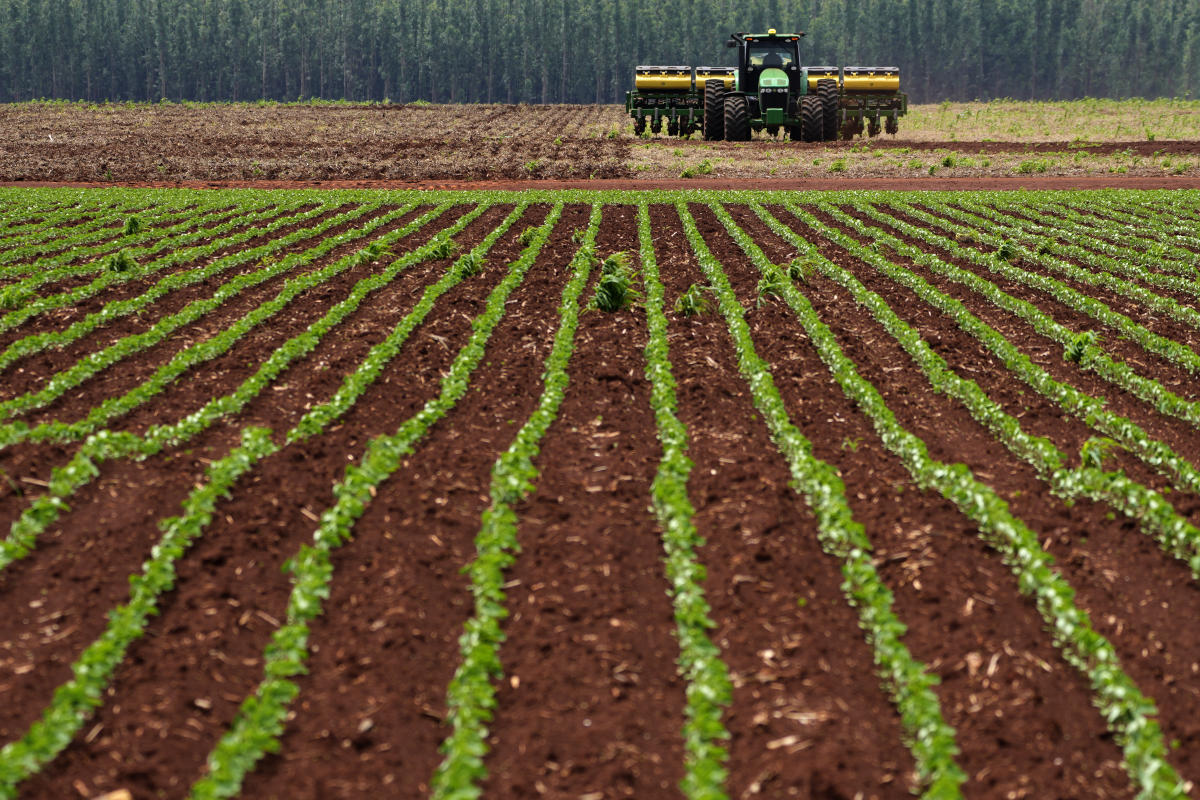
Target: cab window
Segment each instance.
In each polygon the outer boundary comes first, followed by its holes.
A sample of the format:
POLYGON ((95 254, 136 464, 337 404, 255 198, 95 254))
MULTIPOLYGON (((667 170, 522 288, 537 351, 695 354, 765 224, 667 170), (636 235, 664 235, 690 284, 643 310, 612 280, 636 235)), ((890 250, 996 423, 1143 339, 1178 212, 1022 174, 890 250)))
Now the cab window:
POLYGON ((750 43, 748 47, 748 59, 751 66, 762 68, 784 68, 792 66, 795 62, 795 47, 780 43, 765 43, 750 43))

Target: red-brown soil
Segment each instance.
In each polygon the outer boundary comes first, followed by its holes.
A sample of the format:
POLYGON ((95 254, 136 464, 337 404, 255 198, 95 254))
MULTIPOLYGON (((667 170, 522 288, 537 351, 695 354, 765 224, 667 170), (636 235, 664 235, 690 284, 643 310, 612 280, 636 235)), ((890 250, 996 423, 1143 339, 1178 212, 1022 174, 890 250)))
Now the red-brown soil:
MULTIPOLYGON (((561 411, 540 444, 534 492, 516 506, 521 551, 509 572, 497 707, 488 728, 487 797, 677 798, 684 767, 685 684, 651 491, 661 452, 645 371, 646 309, 637 302, 621 313, 582 312, 561 411)), ((243 797, 425 797, 446 735, 446 694, 474 602, 462 567, 472 559, 493 465, 537 403, 570 263, 591 209, 572 203, 509 303, 466 393, 375 493, 348 542, 333 554, 331 594, 308 639, 312 651, 280 743, 247 778, 243 797)), ((914 761, 857 615, 842 593, 841 563, 821 549, 816 521, 755 407, 723 318, 714 312, 686 318, 672 307, 689 285, 706 283, 674 205, 650 206, 653 246, 665 284, 670 355, 692 466, 689 483, 714 641, 733 681, 733 700, 725 712, 730 797, 903 798, 914 790, 914 761)), ((1065 662, 1012 572, 951 502, 918 486, 830 375, 799 321, 780 300, 758 297, 759 273, 709 208, 688 206, 707 245, 724 267, 793 422, 842 478, 855 519, 864 525, 911 653, 942 681, 933 689, 957 740, 970 798, 1128 798, 1137 794, 1084 676, 1065 662)), ((262 679, 264 649, 286 613, 290 580, 280 567, 311 539, 318 518, 334 501, 333 488, 375 435, 392 432, 432 398, 489 294, 524 247, 521 232, 544 221, 551 208, 539 202, 496 241, 481 272, 448 292, 351 409, 322 433, 263 459, 235 485, 178 566, 178 584, 130 648, 97 709, 58 757, 21 786, 22 796, 94 798, 123 788, 136 799, 183 798, 242 701, 262 679)), ((105 461, 28 555, 0 573, 0 745, 17 739, 39 715, 83 648, 95 639, 181 502, 247 426, 270 426, 277 442, 314 405, 325 401, 453 262, 445 257, 413 266, 376 293, 243 408, 188 441, 141 461, 105 461)), ((1200 780, 1200 641, 1183 622, 1200 616, 1197 580, 1128 518, 1100 503, 1065 501, 952 399, 933 390, 902 349, 843 288, 815 274, 798 285, 861 374, 938 460, 965 463, 1031 527, 1135 683, 1156 703, 1171 765, 1187 780, 1200 780)), ((1033 391, 956 324, 779 206, 770 211, 890 304, 961 376, 973 379, 1030 432, 1051 439, 1073 462, 1094 431, 1033 391)), ((109 427, 132 433, 179 419, 238 386, 282 343, 302 331, 381 265, 364 263, 300 296, 279 315, 109 427)), ((962 287, 890 252, 888 256, 965 304, 1056 378, 1103 399, 1189 459, 1200 451, 1200 432, 1063 360, 1060 347, 962 287)), ((255 289, 155 348, 133 355, 27 419, 75 421, 108 397, 128 391, 184 346, 207 339, 279 290, 277 281, 255 289)), ((56 372, 213 289, 210 284, 163 298, 142 316, 104 327, 69 349, 26 359, 5 374, 4 397, 42 385, 56 372)), ((0 533, 6 531, 79 445, 26 443, 0 449, 0 533)), ((605 205, 595 255, 639 249, 634 205, 605 205)), ((1096 326, 1063 304, 994 277, 941 249, 902 237, 927 252, 978 272, 1077 330, 1096 326)), ((1177 369, 1106 331, 1102 343, 1147 375, 1194 396, 1177 369)), ((726 209, 775 263, 787 263, 795 250, 732 198, 726 209)), ((1179 341, 1200 343, 1194 332, 1145 313, 1130 300, 1080 284, 1076 287, 1179 341)), ((486 211, 456 238, 466 248, 481 241, 514 207, 501 203, 486 211)), ((468 210, 459 205, 392 247, 397 256, 420 246, 468 210)), ((1126 452, 1115 451, 1110 463, 1158 490, 1169 481, 1126 452)), ((1200 524, 1200 497, 1178 490, 1165 494, 1180 514, 1200 524)), ((809 205, 819 221, 866 241, 838 219, 809 205)), ((34 320, 9 339, 51 328, 34 320)), ((333 250, 310 270, 366 243, 333 250)), ((387 225, 399 228, 427 205, 387 225)))
MULTIPOLYGON (((1135 176, 1115 174, 1048 176, 1044 175, 959 177, 914 177, 766 178, 645 178, 639 179, 619 178, 520 180, 502 179, 480 180, 392 180, 370 179, 344 180, 223 180, 164 182, 120 182, 120 186, 147 188, 223 189, 228 188, 282 189, 404 189, 459 191, 484 190, 507 191, 552 190, 655 191, 661 190, 750 191, 830 191, 853 190, 908 191, 992 191, 1103 189, 1110 188, 1147 190, 1200 188, 1200 176, 1135 176)), ((0 186, 79 188, 114 186, 104 182, 34 182, 6 183, 0 182, 0 186)))
POLYGON ((501 181, 506 186, 527 182, 598 188, 596 180, 619 180, 619 188, 658 185, 745 188, 782 168, 781 181, 765 180, 759 187, 782 188, 939 188, 944 178, 925 176, 927 166, 939 168, 940 152, 968 155, 973 164, 954 168, 977 177, 949 179, 979 188, 1003 188, 1015 179, 1023 187, 1107 186, 1119 179, 1141 188, 1177 185, 1177 178, 1158 176, 1182 167, 1189 186, 1198 185, 1193 158, 1200 153, 1200 141, 928 141, 904 136, 809 144, 757 137, 748 143, 669 137, 637 138, 622 106, 570 105, 213 105, 166 105, 65 105, 13 104, 0 107, 0 184, 197 185, 392 187, 417 184, 501 181), (682 168, 673 159, 676 153, 692 159, 709 158, 718 175, 739 176, 697 181, 678 181, 682 168), (798 181, 808 171, 798 163, 847 158, 853 163, 847 175, 830 175, 798 181), (901 161, 854 156, 870 150, 932 158, 915 179, 901 161), (1068 184, 1043 175, 1011 177, 1022 156, 1048 162, 1037 167, 1073 181, 1068 184), (1131 177, 1097 175, 1075 178, 1072 173, 1102 173, 1130 169, 1131 177), (645 160, 638 157, 643 144, 654 149, 658 156, 645 160), (857 172, 877 178, 850 177, 857 172))

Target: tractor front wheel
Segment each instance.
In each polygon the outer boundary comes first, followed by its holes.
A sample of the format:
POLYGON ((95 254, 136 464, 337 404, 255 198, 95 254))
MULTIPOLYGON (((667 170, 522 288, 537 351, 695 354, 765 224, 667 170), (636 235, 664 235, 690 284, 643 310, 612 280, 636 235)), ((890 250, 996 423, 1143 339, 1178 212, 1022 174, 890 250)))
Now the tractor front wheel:
POLYGON ((751 128, 749 122, 749 108, 747 98, 742 95, 725 96, 724 111, 724 132, 726 141, 749 141, 751 137, 751 128))
POLYGON ((702 130, 705 140, 722 140, 724 136, 724 108, 725 92, 723 80, 710 80, 705 82, 704 95, 704 115, 702 123, 702 130))
POLYGON ((828 141, 836 140, 838 136, 838 126, 839 94, 836 80, 830 79, 822 79, 817 81, 816 94, 820 99, 821 103, 823 120, 823 132, 822 139, 828 141))
POLYGON ((806 142, 818 142, 824 139, 824 115, 821 100, 817 95, 805 95, 801 100, 802 140, 806 142))

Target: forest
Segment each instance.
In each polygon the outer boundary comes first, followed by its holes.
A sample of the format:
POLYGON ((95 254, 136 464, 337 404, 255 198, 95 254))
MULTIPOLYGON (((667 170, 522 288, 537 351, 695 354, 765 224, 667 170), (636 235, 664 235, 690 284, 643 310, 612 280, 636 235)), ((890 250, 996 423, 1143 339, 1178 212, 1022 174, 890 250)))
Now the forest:
POLYGON ((1192 97, 1200 88, 1200 3, 1195 0, 991 0, 597 0, 0 0, 0 102, 48 98, 94 101, 290 101, 311 99, 403 102, 620 103, 636 64, 727 64, 730 54, 722 47, 728 32, 758 30, 805 31, 801 55, 807 64, 899 66, 911 101, 1157 97, 1192 97))

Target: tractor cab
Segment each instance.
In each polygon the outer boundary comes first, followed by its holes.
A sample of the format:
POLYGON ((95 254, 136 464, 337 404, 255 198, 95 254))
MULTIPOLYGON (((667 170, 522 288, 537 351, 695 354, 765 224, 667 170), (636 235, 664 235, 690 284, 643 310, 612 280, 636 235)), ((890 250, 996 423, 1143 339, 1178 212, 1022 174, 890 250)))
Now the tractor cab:
POLYGON ((762 76, 770 70, 778 70, 779 74, 768 74, 767 88, 775 89, 801 86, 798 42, 803 33, 779 35, 773 28, 766 34, 733 33, 726 46, 739 49, 738 68, 738 90, 748 94, 759 94, 762 76))

